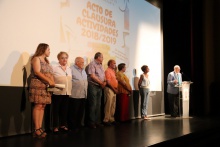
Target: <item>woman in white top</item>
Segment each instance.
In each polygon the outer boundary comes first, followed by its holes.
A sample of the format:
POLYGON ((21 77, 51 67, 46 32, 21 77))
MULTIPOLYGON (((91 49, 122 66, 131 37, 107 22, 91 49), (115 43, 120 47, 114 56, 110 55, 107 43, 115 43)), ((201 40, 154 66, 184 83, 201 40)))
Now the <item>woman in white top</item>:
POLYGON ((141 68, 141 69, 143 72, 144 73, 140 75, 140 78, 138 84, 141 97, 141 117, 144 119, 150 120, 149 116, 148 118, 147 115, 148 104, 149 98, 150 89, 150 85, 149 74, 148 76, 149 69, 147 65, 143 65, 141 68))
POLYGON ((60 131, 68 131, 67 123, 68 105, 69 95, 71 95, 72 83, 72 76, 70 67, 68 65, 68 54, 65 52, 61 52, 57 55, 58 61, 59 59, 59 64, 53 67, 53 74, 55 82, 55 84, 64 84, 65 86, 65 88, 53 92, 52 99, 52 112, 53 128, 54 126, 53 131, 55 134, 59 132, 60 131))

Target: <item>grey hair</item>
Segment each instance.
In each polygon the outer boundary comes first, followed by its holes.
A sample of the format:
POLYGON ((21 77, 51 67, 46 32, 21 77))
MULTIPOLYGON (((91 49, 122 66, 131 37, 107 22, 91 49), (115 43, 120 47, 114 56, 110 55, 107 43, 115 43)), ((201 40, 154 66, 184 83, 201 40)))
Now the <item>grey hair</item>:
POLYGON ((174 68, 175 70, 176 68, 180 69, 180 66, 179 65, 175 65, 174 68))

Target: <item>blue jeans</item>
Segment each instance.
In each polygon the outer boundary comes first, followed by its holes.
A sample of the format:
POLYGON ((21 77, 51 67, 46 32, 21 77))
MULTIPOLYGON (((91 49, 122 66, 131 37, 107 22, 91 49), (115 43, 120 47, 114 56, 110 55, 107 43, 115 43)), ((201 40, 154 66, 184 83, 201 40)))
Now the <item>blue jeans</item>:
POLYGON ((96 124, 101 122, 101 102, 102 92, 102 88, 99 86, 97 86, 93 84, 89 83, 88 86, 88 107, 89 119, 89 123, 92 124, 96 124))
POLYGON ((147 116, 147 112, 148 106, 149 97, 150 89, 144 88, 140 88, 141 102, 141 117, 143 117, 147 116))

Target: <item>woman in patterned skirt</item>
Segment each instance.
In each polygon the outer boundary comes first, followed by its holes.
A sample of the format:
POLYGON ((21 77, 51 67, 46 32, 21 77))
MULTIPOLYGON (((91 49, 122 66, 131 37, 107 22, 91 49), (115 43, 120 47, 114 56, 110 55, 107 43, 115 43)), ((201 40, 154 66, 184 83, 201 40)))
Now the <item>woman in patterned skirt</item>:
POLYGON ((29 93, 29 101, 33 103, 34 103, 32 114, 34 125, 34 129, 33 136, 35 137, 42 138, 46 137, 47 134, 45 132, 42 128, 43 119, 44 115, 44 111, 46 104, 50 104, 51 102, 51 93, 47 91, 48 86, 49 87, 54 87, 55 85, 53 77, 53 72, 52 67, 51 67, 47 58, 50 54, 50 50, 49 45, 48 45, 44 43, 40 43, 37 48, 36 51, 31 60, 31 79, 29 93))

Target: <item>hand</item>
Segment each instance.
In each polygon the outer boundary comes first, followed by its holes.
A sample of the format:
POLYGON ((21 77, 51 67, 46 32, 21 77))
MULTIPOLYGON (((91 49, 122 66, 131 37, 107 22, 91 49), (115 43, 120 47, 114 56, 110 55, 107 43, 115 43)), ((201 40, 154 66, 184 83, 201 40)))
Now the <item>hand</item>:
POLYGON ((113 89, 113 90, 116 95, 118 93, 118 89, 116 88, 113 89))
POLYGON ((53 80, 49 80, 49 87, 55 87, 55 82, 53 80))
POLYGON ((179 82, 176 80, 174 80, 174 84, 177 84, 179 82))
POLYGON ((106 82, 103 82, 103 83, 99 85, 103 88, 106 86, 106 82))

